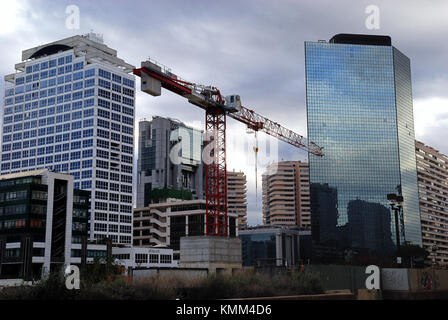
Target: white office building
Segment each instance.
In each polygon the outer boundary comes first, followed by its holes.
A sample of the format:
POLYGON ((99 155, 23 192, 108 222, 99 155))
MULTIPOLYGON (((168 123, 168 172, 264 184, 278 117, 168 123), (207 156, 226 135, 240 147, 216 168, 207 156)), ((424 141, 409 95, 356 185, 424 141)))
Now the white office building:
POLYGON ((0 173, 5 174, 47 168, 56 172, 69 173, 74 176, 74 188, 91 190, 91 216, 89 236, 92 240, 110 236, 113 243, 132 244, 133 166, 133 141, 135 111, 135 78, 132 74, 133 66, 117 57, 117 51, 106 46, 98 35, 90 34, 84 36, 75 36, 22 51, 22 62, 15 64, 15 73, 5 76, 5 88, 4 107, 2 111, 2 132, 0 173))
POLYGON ((179 268, 179 261, 173 259, 173 249, 157 247, 148 248, 140 247, 112 247, 112 256, 115 263, 124 267, 129 270, 129 268, 179 268))

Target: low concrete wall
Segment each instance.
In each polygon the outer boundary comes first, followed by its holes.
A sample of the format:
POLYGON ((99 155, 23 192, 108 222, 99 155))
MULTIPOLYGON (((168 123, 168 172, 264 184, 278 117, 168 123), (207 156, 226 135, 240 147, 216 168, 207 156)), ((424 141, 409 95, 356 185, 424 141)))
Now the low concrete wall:
MULTIPOLYGON (((448 270, 440 270, 431 268, 423 269, 387 268, 380 269, 380 290, 366 290, 365 283, 367 278, 370 274, 366 274, 366 266, 332 265, 305 265, 305 272, 311 272, 317 275, 320 279, 325 291, 334 290, 348 290, 359 299, 366 300, 391 299, 448 299, 448 270)), ((178 269, 155 269, 133 270, 133 279, 138 280, 157 275, 162 276, 185 278, 196 278, 205 277, 211 272, 207 269, 180 268, 178 269)), ((285 274, 289 271, 285 269, 276 269, 278 274, 285 274)), ((278 297, 275 299, 296 299, 296 298, 278 297)), ((340 299, 345 299, 342 294, 340 299)), ((303 298, 297 298, 299 301, 303 298)))
POLYGON ((34 284, 30 281, 25 281, 22 279, 0 279, 0 287, 7 287, 16 286, 27 285, 31 285, 34 284))
POLYGON ((411 286, 410 290, 413 292, 428 291, 448 291, 448 270, 441 270, 429 268, 425 269, 410 269, 409 274, 411 286))
POLYGON ((244 298, 224 299, 222 300, 236 300, 240 301, 249 300, 355 300, 354 294, 347 292, 342 292, 340 293, 330 293, 311 295, 307 295, 285 296, 263 297, 244 298))
POLYGON ((205 277, 209 274, 207 269, 184 269, 178 268, 180 269, 142 269, 132 270, 132 274, 133 280, 142 280, 146 278, 158 276, 167 277, 180 278, 184 279, 188 278, 188 279, 205 277))
POLYGON ((358 289, 365 288, 365 281, 367 276, 365 272, 365 267, 344 265, 305 265, 305 272, 311 272, 317 275, 321 280, 324 290, 331 290, 350 289, 353 293, 358 289))
POLYGON ((358 289, 357 292, 356 296, 357 300, 381 300, 382 298, 382 292, 381 290, 377 290, 371 289, 372 290, 364 289, 358 289))
MULTIPOLYGON (((385 268, 384 268, 380 270, 380 291, 387 292, 448 292, 448 270, 428 268, 424 269, 385 268)), ((369 275, 366 272, 366 266, 332 265, 305 265, 305 272, 311 272, 319 276, 325 290, 350 289, 353 293, 358 294, 358 290, 362 290, 366 289, 365 281, 369 275)), ((374 294, 362 292, 367 297, 374 294)))
MULTIPOLYGON (((380 289, 384 291, 403 291, 410 292, 433 291, 448 292, 448 270, 428 268, 423 269, 387 268, 382 268, 380 271, 380 289)), ((351 289, 353 293, 358 289, 366 289, 365 282, 369 274, 366 274, 366 266, 332 265, 305 265, 305 272, 311 272, 319 276, 321 280, 325 290, 351 289)))
POLYGON ((421 291, 417 292, 401 291, 383 291, 382 294, 384 300, 448 300, 448 291, 421 291))
POLYGON ((382 290, 397 291, 410 291, 410 280, 409 273, 408 269, 388 268, 382 268, 380 274, 381 288, 382 290))

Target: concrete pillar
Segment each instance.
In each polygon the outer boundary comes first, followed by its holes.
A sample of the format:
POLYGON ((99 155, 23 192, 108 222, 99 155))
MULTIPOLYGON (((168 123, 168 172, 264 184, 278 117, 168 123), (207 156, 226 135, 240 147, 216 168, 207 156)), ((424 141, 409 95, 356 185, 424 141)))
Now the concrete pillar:
POLYGON ((86 236, 82 236, 81 241, 81 268, 84 270, 86 268, 87 262, 87 236, 85 235, 86 236))
POLYGON ((21 241, 21 247, 22 267, 21 274, 22 278, 26 281, 28 281, 32 280, 32 261, 33 243, 32 239, 30 235, 23 235, 21 241))
POLYGON ((0 236, 0 276, 2 273, 2 268, 3 258, 5 253, 6 241, 6 236, 2 236, 1 238, 0 236))
MULTIPOLYGON (((50 272, 51 258, 52 231, 53 221, 53 216, 54 194, 54 178, 48 174, 47 180, 48 192, 47 201, 46 224, 45 229, 46 227, 45 236, 45 251, 44 256, 43 273, 50 272)), ((44 278, 47 275, 43 274, 44 278)))
POLYGON ((74 185, 74 181, 72 177, 67 181, 66 214, 65 240, 64 257, 64 271, 71 263, 71 259, 72 237, 72 227, 73 217, 74 185))
POLYGON ((281 266, 282 264, 283 259, 282 250, 282 238, 281 233, 277 233, 276 236, 276 260, 275 265, 277 266, 281 266))
POLYGON ((109 269, 109 263, 112 259, 112 239, 109 237, 107 237, 106 240, 106 272, 107 274, 110 270, 109 269))

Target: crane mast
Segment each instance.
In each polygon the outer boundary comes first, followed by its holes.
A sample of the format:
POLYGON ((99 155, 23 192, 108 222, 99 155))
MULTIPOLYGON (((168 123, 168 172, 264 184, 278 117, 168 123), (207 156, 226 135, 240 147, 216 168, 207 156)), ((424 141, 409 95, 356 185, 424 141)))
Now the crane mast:
POLYGON ((200 85, 186 81, 173 74, 170 69, 153 61, 149 60, 142 62, 141 68, 134 69, 133 73, 141 78, 141 90, 154 96, 160 96, 162 87, 185 98, 191 103, 205 110, 206 115, 205 122, 205 137, 206 143, 204 157, 206 177, 205 185, 206 197, 206 235, 229 236, 227 209, 227 178, 226 155, 226 115, 245 124, 249 128, 255 131, 262 131, 280 140, 307 151, 311 154, 318 156, 323 156, 322 148, 309 141, 304 137, 257 113, 241 105, 240 97, 238 95, 222 96, 220 90, 215 87, 200 85))

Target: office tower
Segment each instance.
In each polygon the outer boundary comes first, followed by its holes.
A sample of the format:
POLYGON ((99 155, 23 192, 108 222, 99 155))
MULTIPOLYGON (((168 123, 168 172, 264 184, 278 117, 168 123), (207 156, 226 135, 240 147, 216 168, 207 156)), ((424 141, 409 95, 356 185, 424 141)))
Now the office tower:
POLYGON ((268 166, 266 171, 262 176, 262 191, 263 213, 264 223, 270 225, 295 225, 306 228, 310 228, 311 224, 310 211, 309 164, 298 161, 281 161, 283 162, 274 163, 268 166))
POLYGON ((395 241, 395 227, 394 214, 387 200, 387 194, 400 194, 404 197, 402 216, 399 220, 400 244, 405 241, 422 246, 415 153, 413 111, 411 83, 410 60, 391 44, 391 37, 385 36, 338 34, 329 41, 305 42, 307 106, 308 138, 324 148, 325 157, 310 156, 311 211, 313 240, 318 244, 331 246, 336 248, 349 247, 382 254, 393 254, 395 247, 388 244, 395 241), (366 230, 368 239, 363 238, 355 231, 366 230), (375 229, 388 228, 377 235, 375 229), (383 222, 390 217, 390 222, 383 222))
POLYGON ((117 51, 104 45, 101 37, 93 34, 83 36, 75 36, 22 51, 22 62, 15 64, 16 73, 5 76, 5 93, 2 129, 3 134, 2 145, 1 170, 2 174, 46 168, 59 172, 66 172, 74 176, 74 187, 91 191, 91 206, 90 239, 110 237, 114 243, 132 244, 133 164, 134 103, 135 89, 134 77, 131 73, 134 67, 117 57, 117 51))
POLYGON ((227 185, 228 209, 228 213, 234 213, 238 215, 238 228, 247 227, 247 205, 246 184, 247 182, 245 173, 243 172, 228 171, 227 174, 227 185))
POLYGON ((137 208, 144 207, 160 198, 177 197, 173 195, 179 192, 184 199, 204 199, 204 172, 202 160, 202 131, 189 127, 177 120, 155 116, 151 121, 139 121, 139 141, 137 187, 137 208))
POLYGON ((428 259, 440 265, 448 265, 448 166, 448 157, 437 150, 416 140, 415 144, 420 205, 423 247, 430 253, 428 259), (435 244, 437 249, 433 250, 435 244))
POLYGON ((51 172, 46 169, 36 170, 4 175, 0 175, 0 278, 21 278, 26 280, 39 279, 51 270, 60 270, 70 264, 83 264, 82 258, 87 259, 87 254, 81 255, 82 250, 96 250, 89 255, 101 256, 106 254, 106 246, 87 247, 87 242, 81 238, 87 238, 88 214, 90 192, 72 188, 74 184, 73 176, 65 174, 51 172))

